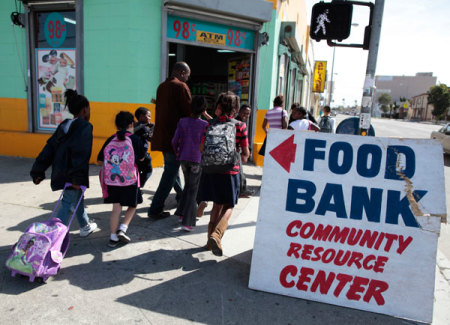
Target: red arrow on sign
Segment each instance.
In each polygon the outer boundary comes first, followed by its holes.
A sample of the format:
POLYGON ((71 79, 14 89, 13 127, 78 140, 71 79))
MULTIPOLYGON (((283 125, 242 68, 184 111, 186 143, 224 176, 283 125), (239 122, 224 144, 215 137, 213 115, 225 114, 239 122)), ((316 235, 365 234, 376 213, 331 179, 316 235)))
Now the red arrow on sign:
POLYGON ((270 155, 289 173, 291 164, 295 162, 295 158, 296 146, 297 146, 294 142, 294 134, 287 139, 279 145, 270 151, 270 155))

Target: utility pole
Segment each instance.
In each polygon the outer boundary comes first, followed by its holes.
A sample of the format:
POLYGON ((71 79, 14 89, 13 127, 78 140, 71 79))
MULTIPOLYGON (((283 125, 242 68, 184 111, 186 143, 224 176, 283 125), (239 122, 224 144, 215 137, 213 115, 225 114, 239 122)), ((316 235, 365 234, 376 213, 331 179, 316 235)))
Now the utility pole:
POLYGON ((367 66, 366 71, 366 75, 364 83, 363 94, 361 105, 360 121, 358 134, 365 136, 367 135, 370 128, 371 120, 371 111, 373 96, 375 92, 375 75, 381 30, 382 19, 384 7, 384 0, 375 0, 374 6, 372 27, 370 40, 367 66))
POLYGON ((328 98, 328 102, 327 105, 331 107, 331 103, 332 101, 334 84, 333 83, 334 69, 335 51, 335 47, 333 47, 333 52, 332 63, 330 81, 328 98))

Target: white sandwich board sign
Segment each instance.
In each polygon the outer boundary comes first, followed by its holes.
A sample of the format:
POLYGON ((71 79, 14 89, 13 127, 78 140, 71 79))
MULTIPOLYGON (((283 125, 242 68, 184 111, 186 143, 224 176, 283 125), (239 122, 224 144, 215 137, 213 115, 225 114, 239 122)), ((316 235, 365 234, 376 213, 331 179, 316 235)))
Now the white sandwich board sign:
POLYGON ((263 174, 261 194, 249 283, 249 288, 431 323, 433 310, 436 252, 441 220, 446 214, 442 148, 439 142, 432 140, 382 138, 280 130, 269 130, 263 174))

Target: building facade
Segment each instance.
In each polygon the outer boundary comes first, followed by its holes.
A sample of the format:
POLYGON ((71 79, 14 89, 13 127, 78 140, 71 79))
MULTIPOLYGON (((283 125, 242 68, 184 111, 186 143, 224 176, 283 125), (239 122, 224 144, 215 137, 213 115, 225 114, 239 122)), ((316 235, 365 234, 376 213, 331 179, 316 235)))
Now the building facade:
MULTIPOLYGON (((193 95, 202 95, 207 98, 210 110, 218 93, 229 90, 239 94, 242 103, 247 103, 254 109, 249 125, 251 144, 257 144, 262 136, 260 116, 271 106, 271 102, 278 92, 284 94, 288 101, 305 103, 309 100, 308 43, 305 5, 303 1, 290 1, 239 0, 215 1, 189 0, 66 0, 51 1, 25 0, 18 2, 8 0, 0 3, 0 11, 11 13, 17 11, 19 19, 12 27, 9 19, 3 19, 0 28, 3 35, 0 78, 5 86, 0 91, 0 134, 4 139, 0 154, 27 157, 35 157, 59 123, 70 115, 64 106, 63 92, 67 89, 75 89, 86 96, 91 104, 91 122, 94 128, 93 162, 105 139, 115 132, 114 117, 119 110, 135 111, 136 107, 145 106, 154 113, 153 101, 159 83, 167 78, 175 61, 185 61, 190 65, 192 73, 188 84, 193 95)), ((162 154, 152 152, 154 166, 162 166, 162 154)))
POLYGON ((429 73, 418 73, 414 76, 376 76, 375 81, 376 90, 373 101, 374 105, 378 105, 378 97, 383 93, 388 93, 392 98, 392 102, 397 104, 413 98, 413 96, 427 92, 432 86, 436 85, 437 79, 431 72, 429 73))
POLYGON ((316 104, 317 98, 312 96, 312 86, 314 63, 312 44, 309 34, 309 29, 306 10, 306 5, 304 0, 291 1, 273 0, 272 19, 263 26, 263 31, 269 35, 269 44, 261 48, 259 76, 260 80, 258 92, 257 107, 257 117, 254 121, 256 130, 254 142, 253 159, 260 166, 263 162, 263 157, 257 154, 266 134, 261 130, 265 112, 273 106, 272 102, 277 95, 282 94, 285 99, 285 109, 290 110, 290 106, 294 103, 298 103, 309 109, 316 104))
POLYGON ((411 118, 423 121, 431 121, 433 118, 432 112, 433 110, 433 106, 432 104, 428 104, 428 94, 426 93, 422 93, 422 94, 415 96, 412 97, 411 104, 412 115, 411 118))

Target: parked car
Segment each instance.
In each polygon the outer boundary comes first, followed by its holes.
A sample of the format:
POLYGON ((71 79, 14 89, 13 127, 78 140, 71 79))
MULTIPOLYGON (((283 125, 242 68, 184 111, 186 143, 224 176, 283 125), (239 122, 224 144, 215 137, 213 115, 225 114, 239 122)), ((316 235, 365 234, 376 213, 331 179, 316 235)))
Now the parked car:
POLYGON ((433 139, 439 140, 442 144, 443 149, 444 153, 449 154, 450 154, 450 123, 447 123, 447 124, 437 131, 433 131, 431 134, 430 138, 433 139))

